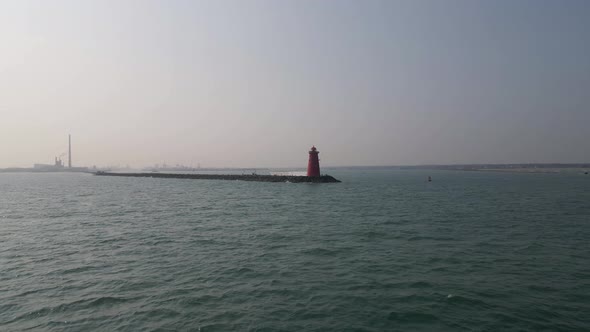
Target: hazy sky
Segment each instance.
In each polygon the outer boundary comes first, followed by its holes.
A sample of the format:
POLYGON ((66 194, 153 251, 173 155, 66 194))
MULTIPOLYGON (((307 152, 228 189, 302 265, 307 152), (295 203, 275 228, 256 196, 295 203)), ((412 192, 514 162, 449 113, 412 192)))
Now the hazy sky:
POLYGON ((51 162, 53 157, 67 151, 67 133, 73 134, 74 165, 151 165, 155 163, 242 167, 305 167, 309 146, 317 145, 323 165, 374 165, 537 162, 590 162, 590 1, 497 0, 369 1, 314 0, 272 1, 48 1, 0 0, 0 167, 29 166, 36 162, 51 162))

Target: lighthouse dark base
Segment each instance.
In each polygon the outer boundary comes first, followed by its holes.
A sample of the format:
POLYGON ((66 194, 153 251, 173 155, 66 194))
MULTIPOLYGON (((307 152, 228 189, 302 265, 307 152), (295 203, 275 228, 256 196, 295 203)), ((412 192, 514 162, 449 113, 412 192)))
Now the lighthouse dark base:
POLYGON ((319 177, 320 175, 319 156, 318 158, 319 151, 314 147, 316 146, 312 146, 311 150, 309 152, 309 158, 307 172, 307 176, 310 177, 319 177))

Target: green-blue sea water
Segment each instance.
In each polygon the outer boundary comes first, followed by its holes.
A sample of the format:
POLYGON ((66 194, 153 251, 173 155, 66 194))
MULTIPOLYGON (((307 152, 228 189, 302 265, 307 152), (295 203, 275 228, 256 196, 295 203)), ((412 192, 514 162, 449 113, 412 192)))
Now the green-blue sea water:
POLYGON ((98 177, 87 174, 0 174, 0 331, 434 331, 590 331, 590 176, 577 172, 562 174, 531 174, 446 171, 410 171, 387 169, 334 169, 327 172, 344 182, 335 184, 306 184, 139 178, 98 177))

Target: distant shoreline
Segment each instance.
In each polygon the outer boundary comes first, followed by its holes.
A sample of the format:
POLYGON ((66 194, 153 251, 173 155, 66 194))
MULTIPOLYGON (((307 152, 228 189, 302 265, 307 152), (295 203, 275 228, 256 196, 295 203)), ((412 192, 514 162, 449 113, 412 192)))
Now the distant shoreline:
MULTIPOLYGON (((590 172, 590 163, 566 163, 528 164, 465 164, 443 165, 417 165, 363 166, 324 166, 324 169, 353 170, 362 169, 385 170, 389 169, 406 170, 444 170, 467 171, 503 172, 520 173, 537 173, 590 172)), ((49 170, 30 168, 9 167, 11 168, 0 168, 0 173, 60 173, 64 172, 77 173, 94 173, 100 169, 94 169, 79 167, 70 170, 66 168, 57 170, 49 170)), ((298 167, 260 167, 256 168, 209 168, 195 169, 195 171, 211 172, 228 171, 247 171, 266 170, 276 173, 284 173, 285 169, 291 172, 296 171, 304 171, 304 168, 298 167)), ((186 169, 179 169, 167 168, 166 171, 171 172, 171 171, 186 172, 186 169)))
POLYGON ((546 164, 466 164, 444 165, 418 165, 396 166, 344 166, 326 167, 324 168, 343 169, 388 169, 411 170, 444 170, 467 171, 484 171, 503 172, 526 173, 560 173, 565 171, 570 172, 578 171, 581 172, 585 172, 590 171, 590 163, 575 163, 570 164, 560 163, 548 163, 546 164))
POLYGON ((544 173, 548 174, 567 173, 574 173, 572 172, 581 173, 587 173, 589 170, 589 168, 515 168, 513 169, 477 169, 472 171, 490 172, 494 172, 517 173, 544 173))

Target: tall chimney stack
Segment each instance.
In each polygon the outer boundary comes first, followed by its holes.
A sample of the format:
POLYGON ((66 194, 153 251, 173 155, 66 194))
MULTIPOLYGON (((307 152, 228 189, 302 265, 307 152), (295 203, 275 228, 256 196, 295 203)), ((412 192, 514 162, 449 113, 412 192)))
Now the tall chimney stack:
POLYGON ((72 167, 71 150, 71 134, 69 134, 68 137, 69 143, 68 141, 69 146, 68 153, 68 167, 70 168, 72 167))

